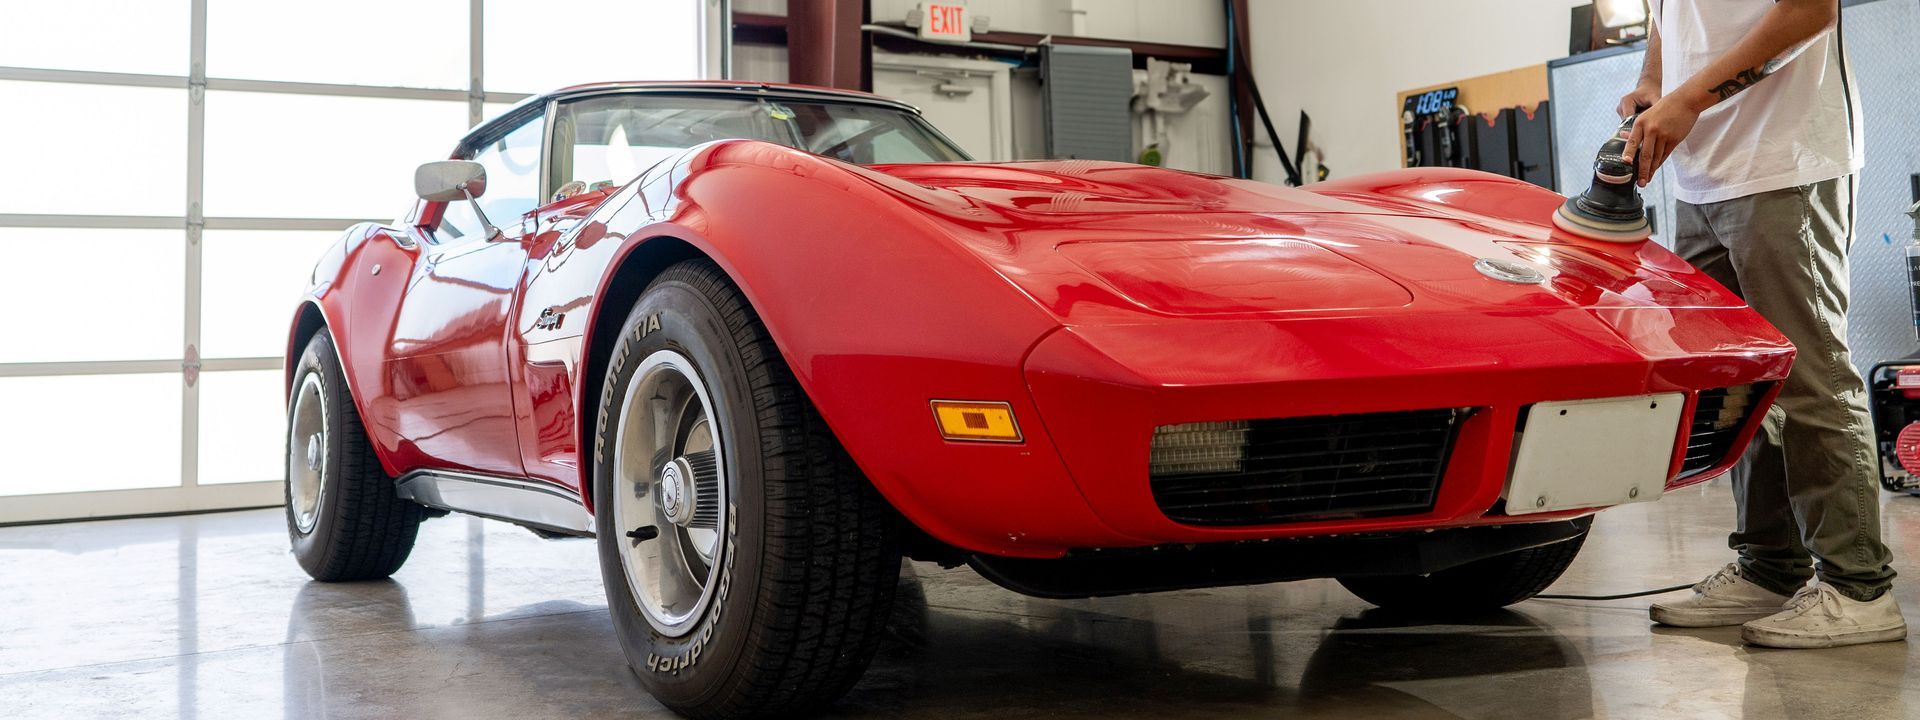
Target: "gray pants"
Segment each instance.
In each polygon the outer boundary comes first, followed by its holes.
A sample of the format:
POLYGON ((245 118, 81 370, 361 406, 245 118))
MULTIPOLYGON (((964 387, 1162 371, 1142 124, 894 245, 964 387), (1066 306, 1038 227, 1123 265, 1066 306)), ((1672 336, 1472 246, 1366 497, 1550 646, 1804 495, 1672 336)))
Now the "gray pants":
POLYGON ((1881 542, 1874 441, 1863 380, 1851 363, 1847 342, 1848 273, 1847 250, 1853 235, 1853 180, 1852 176, 1700 206, 1677 202, 1675 249, 1684 258, 1738 294, 1782 332, 1798 350, 1792 369, 1761 433, 1732 479, 1739 517, 1728 544, 1738 552, 1741 574, 1772 591, 1790 595, 1815 574, 1849 598, 1869 601, 1886 591, 1893 576, 1888 548, 1881 542))

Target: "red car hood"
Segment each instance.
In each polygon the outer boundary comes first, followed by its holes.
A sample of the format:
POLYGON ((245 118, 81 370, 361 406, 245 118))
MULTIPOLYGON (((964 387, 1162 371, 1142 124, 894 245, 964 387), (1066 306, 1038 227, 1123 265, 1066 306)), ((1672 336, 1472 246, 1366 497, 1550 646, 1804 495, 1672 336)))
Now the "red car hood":
POLYGON ((1396 192, 1389 184, 1323 183, 1312 191, 1121 163, 1063 161, 1003 164, 940 164, 877 166, 872 169, 911 186, 888 183, 950 226, 948 233, 1069 324, 1151 322, 1153 317, 1270 317, 1374 312, 1457 313, 1548 311, 1579 308, 1686 307, 1732 308, 1744 303, 1656 244, 1614 245, 1582 241, 1554 232, 1547 221, 1560 196, 1488 175, 1469 175, 1466 198, 1493 198, 1497 208, 1448 206, 1443 191, 1396 192), (1501 282, 1475 267, 1483 259, 1522 264, 1545 277, 1537 283, 1501 282))
POLYGON ((948 191, 980 205, 1010 212, 1053 215, 1225 212, 1313 212, 1365 210, 1363 206, 1336 201, 1296 189, 1139 165, 1099 161, 1071 160, 1063 161, 1007 163, 948 163, 872 166, 874 170, 927 188, 948 191))

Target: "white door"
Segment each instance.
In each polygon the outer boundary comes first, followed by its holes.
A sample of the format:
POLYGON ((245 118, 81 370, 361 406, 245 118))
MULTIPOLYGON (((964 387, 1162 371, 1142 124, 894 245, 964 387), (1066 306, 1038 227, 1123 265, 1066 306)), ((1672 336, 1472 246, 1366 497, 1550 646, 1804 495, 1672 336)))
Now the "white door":
POLYGON ((873 59, 873 86, 876 94, 897 99, 917 106, 927 120, 978 160, 1004 161, 1013 159, 1010 128, 1011 122, 1007 66, 999 63, 934 56, 899 55, 876 52, 873 59))

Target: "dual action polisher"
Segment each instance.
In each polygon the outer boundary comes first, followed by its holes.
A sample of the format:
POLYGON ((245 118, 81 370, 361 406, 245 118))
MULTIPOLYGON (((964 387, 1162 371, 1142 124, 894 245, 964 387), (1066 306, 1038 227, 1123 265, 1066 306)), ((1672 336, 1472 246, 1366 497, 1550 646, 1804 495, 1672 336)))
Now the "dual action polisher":
POLYGON ((1600 148, 1594 164, 1594 177, 1589 188, 1582 193, 1568 199, 1555 213, 1552 219, 1555 226, 1573 235, 1600 241, 1625 243, 1645 241, 1651 233, 1643 202, 1635 183, 1636 166, 1624 157, 1624 149, 1638 115, 1624 120, 1613 137, 1600 148))

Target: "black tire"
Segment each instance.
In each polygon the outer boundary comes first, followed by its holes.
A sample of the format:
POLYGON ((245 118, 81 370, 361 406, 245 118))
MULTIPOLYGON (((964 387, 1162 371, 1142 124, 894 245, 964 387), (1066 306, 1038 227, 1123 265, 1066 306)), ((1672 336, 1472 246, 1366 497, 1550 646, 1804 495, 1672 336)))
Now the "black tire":
POLYGON ((303 569, 315 580, 330 582, 377 579, 390 576, 400 568, 411 552, 425 509, 396 495, 395 479, 386 474, 364 430, 331 339, 324 330, 311 338, 296 365, 288 409, 289 421, 287 452, 286 514, 293 553, 303 569), (296 463, 304 462, 306 447, 296 442, 296 416, 303 387, 310 377, 319 381, 317 396, 324 409, 322 440, 314 444, 325 457, 318 471, 323 478, 309 528, 304 530, 294 501, 296 463))
POLYGON ((1422 614, 1463 614, 1497 609, 1530 599, 1556 581, 1578 555, 1588 532, 1584 528, 1578 536, 1557 542, 1476 561, 1426 575, 1408 576, 1361 576, 1340 578, 1339 582, 1348 590, 1365 601, 1385 609, 1422 614))
POLYGON ((788 717, 814 711, 842 696, 862 675, 883 635, 900 568, 899 525, 891 508, 861 474, 802 391, 753 309, 718 267, 706 260, 691 260, 669 267, 647 288, 630 313, 610 354, 596 421, 593 483, 602 572, 612 618, 629 667, 658 701, 693 718, 788 717), (625 528, 614 528, 615 448, 628 388, 645 358, 669 349, 691 361, 713 405, 726 486, 724 554, 718 562, 717 594, 683 637, 658 633, 635 601, 616 542, 629 542, 625 528))

